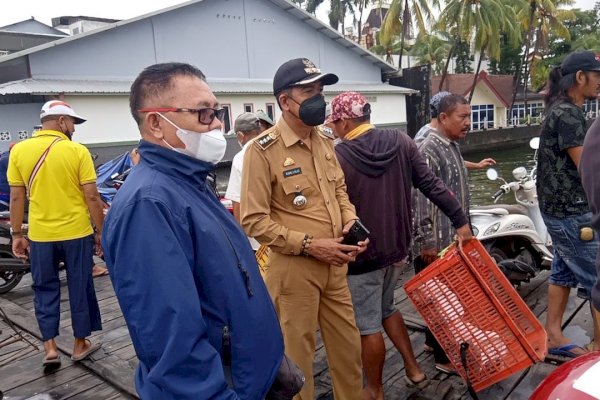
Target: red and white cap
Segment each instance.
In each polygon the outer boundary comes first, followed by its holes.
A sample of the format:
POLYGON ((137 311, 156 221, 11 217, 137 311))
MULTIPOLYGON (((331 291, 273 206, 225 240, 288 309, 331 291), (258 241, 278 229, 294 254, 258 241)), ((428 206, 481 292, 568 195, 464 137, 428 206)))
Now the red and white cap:
POLYGON ((86 120, 75 113, 73 109, 68 103, 58 100, 51 100, 44 104, 41 110, 40 119, 43 119, 44 117, 56 115, 57 116, 69 116, 73 118, 75 124, 80 124, 86 121, 86 120))
POLYGON ((331 113, 326 119, 325 123, 335 122, 342 119, 353 119, 365 116, 370 115, 371 111, 370 105, 365 97, 361 94, 357 92, 344 92, 338 95, 331 101, 331 113))

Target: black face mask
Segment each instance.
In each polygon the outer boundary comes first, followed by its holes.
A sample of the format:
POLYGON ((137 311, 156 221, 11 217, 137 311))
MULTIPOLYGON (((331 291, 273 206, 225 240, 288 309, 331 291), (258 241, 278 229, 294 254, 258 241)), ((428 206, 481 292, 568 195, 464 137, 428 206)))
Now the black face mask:
POLYGON ((326 107, 326 103, 323 96, 319 93, 301 103, 301 104, 295 101, 297 100, 291 99, 295 102, 300 105, 299 113, 299 117, 302 121, 304 123, 309 126, 317 126, 323 124, 325 120, 326 107))

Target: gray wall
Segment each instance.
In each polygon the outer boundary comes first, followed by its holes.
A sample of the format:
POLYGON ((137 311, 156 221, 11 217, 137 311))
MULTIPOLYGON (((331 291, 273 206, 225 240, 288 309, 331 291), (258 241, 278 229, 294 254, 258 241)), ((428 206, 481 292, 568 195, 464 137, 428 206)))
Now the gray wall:
POLYGON ((135 77, 144 67, 156 62, 183 61, 196 65, 210 78, 255 79, 271 79, 280 64, 291 58, 308 57, 324 70, 336 71, 342 81, 381 82, 381 71, 379 67, 359 56, 285 11, 268 0, 205 0, 178 9, 92 35, 35 53, 30 56, 31 72, 34 77, 95 78, 121 77, 128 78, 135 77))
POLYGON ((478 131, 474 131, 467 134, 466 138, 460 141, 461 152, 464 153, 474 152, 482 150, 498 149, 516 147, 527 143, 533 137, 539 136, 540 132, 540 125, 525 126, 510 128, 503 128, 478 131))
MULTIPOLYGON (((0 141, 0 152, 8 149, 10 143, 19 142, 18 131, 24 129, 21 121, 37 121, 39 123, 42 104, 32 103, 26 103, 22 104, 6 104, 0 105, 0 132, 4 132, 7 131, 11 133, 11 141, 0 141)), ((30 135, 33 130, 33 125, 25 127, 30 135)))

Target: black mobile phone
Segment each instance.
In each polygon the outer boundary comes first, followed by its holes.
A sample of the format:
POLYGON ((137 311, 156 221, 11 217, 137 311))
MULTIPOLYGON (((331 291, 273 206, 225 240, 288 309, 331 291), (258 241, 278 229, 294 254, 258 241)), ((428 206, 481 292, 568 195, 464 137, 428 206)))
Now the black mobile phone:
POLYGON ((349 245, 356 245, 360 242, 365 240, 369 237, 370 233, 368 229, 362 224, 360 220, 356 220, 350 229, 348 234, 344 235, 344 240, 343 238, 342 244, 349 245))

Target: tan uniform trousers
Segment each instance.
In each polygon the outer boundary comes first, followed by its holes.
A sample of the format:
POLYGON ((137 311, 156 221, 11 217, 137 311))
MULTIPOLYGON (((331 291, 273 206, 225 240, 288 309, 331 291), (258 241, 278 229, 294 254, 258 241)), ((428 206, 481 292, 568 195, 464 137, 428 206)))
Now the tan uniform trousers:
POLYGON ((284 339, 286 354, 299 365, 306 377, 306 382, 301 392, 293 400, 313 400, 314 396, 313 361, 315 352, 317 323, 320 329, 326 352, 333 385, 334 398, 340 400, 357 400, 361 399, 362 381, 361 352, 360 334, 356 326, 353 307, 346 277, 347 267, 330 266, 309 257, 282 255, 271 251, 265 280, 279 317, 284 339))

